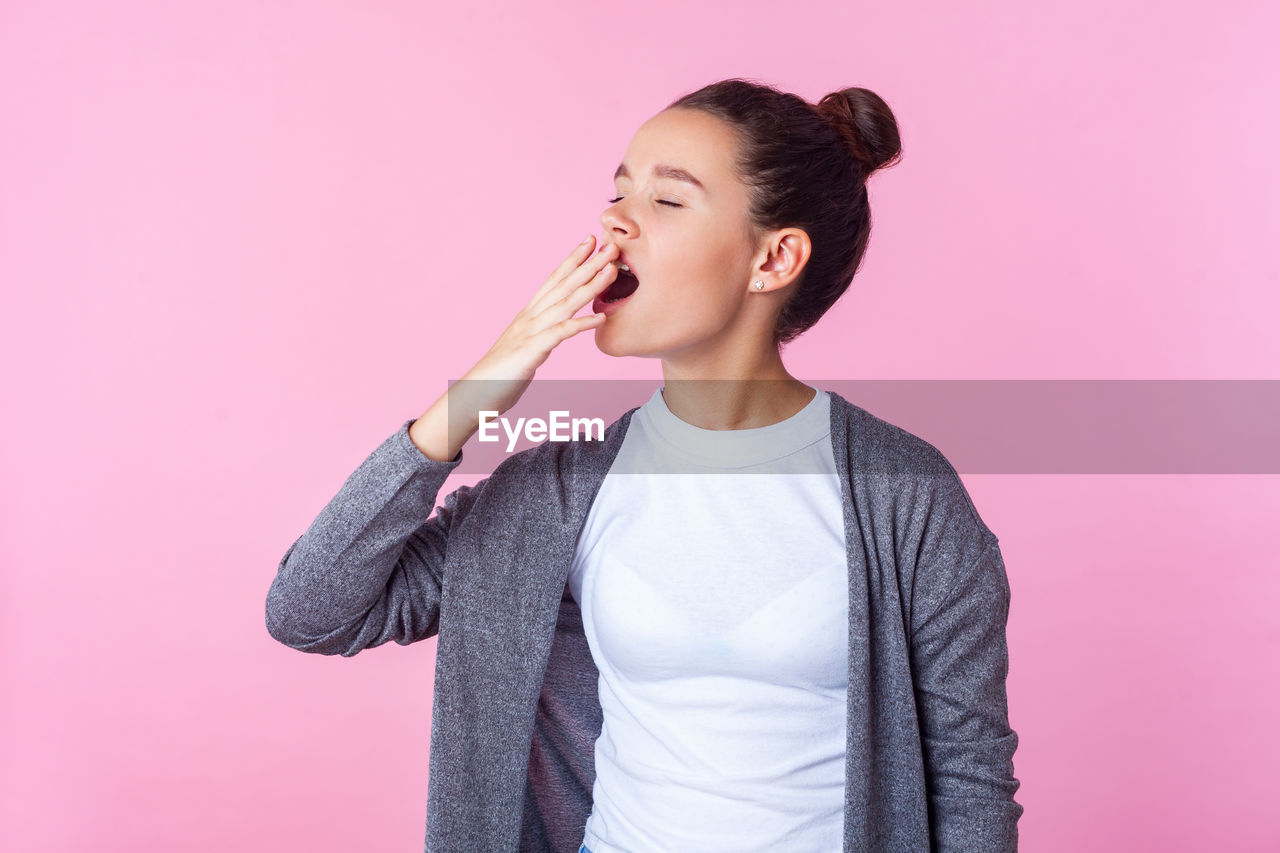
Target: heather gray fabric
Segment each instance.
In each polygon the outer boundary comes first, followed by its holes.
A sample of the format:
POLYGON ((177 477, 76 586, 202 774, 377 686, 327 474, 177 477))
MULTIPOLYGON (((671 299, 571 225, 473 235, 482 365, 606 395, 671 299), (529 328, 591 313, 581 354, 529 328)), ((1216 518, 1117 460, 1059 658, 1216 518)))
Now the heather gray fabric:
MULTIPOLYGON (((431 514, 440 486, 462 457, 441 464, 423 455, 408 437, 409 420, 368 456, 283 558, 266 599, 266 626, 272 638, 301 651, 348 656, 392 640, 403 645, 438 635, 430 756, 425 851, 577 851, 591 807, 595 741, 602 724, 596 669, 585 638, 580 610, 565 588, 578 532, 626 432, 633 408, 608 427, 604 442, 548 442, 507 458, 474 487, 459 487, 431 514)), ((832 445, 841 482, 849 563, 850 647, 843 851, 1015 851, 1020 815, 1012 758, 1019 739, 1008 723, 1006 629, 1010 591, 997 537, 984 524, 953 467, 934 446, 831 392, 832 445)))

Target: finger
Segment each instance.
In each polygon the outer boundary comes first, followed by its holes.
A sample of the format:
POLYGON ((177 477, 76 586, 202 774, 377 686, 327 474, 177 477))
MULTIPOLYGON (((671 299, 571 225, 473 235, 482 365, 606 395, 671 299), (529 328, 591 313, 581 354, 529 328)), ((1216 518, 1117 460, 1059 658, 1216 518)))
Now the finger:
POLYGON ((535 300, 579 266, 590 257, 596 246, 596 241, 594 235, 590 235, 584 242, 579 244, 547 278, 539 289, 534 295, 535 300))
POLYGON ((546 296, 543 305, 534 310, 530 325, 536 332, 555 325, 577 313, 584 305, 588 305, 616 279, 617 267, 614 263, 606 263, 589 279, 563 294, 558 300, 552 301, 558 291, 554 291, 546 296))
POLYGON ((595 278, 603 270, 611 266, 617 255, 616 245, 608 242, 593 256, 560 280, 550 280, 528 304, 528 309, 536 314, 546 309, 549 305, 559 302, 583 284, 595 278))
POLYGON ((596 276, 610 265, 617 255, 617 247, 611 243, 604 243, 594 255, 558 279, 551 279, 529 304, 530 310, 536 314, 544 310, 550 305, 563 300, 566 294, 571 292, 596 276))
POLYGON ((605 322, 606 317, 602 314, 590 314, 580 317, 570 317, 548 327, 538 334, 541 339, 540 344, 548 354, 557 346, 565 340, 583 331, 600 326, 605 322))

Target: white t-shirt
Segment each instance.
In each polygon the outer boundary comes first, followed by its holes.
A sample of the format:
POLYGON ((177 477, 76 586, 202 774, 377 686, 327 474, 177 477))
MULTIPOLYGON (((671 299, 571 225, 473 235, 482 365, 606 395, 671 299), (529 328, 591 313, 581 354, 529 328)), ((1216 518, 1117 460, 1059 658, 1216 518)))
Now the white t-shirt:
POLYGON ((621 448, 588 513, 569 576, 570 591, 582 609, 586 636, 597 668, 604 725, 595 745, 594 804, 583 839, 592 852, 840 850, 843 836, 848 648, 848 570, 840 490, 830 438, 830 397, 815 387, 815 396, 801 411, 779 423, 748 430, 705 430, 683 422, 667 408, 660 389, 634 413, 621 448))

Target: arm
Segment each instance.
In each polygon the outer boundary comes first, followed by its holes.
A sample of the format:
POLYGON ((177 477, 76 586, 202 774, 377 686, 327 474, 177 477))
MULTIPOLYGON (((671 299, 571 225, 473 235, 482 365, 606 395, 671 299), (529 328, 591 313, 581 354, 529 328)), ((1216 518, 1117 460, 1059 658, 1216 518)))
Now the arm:
POLYGON ((552 350, 566 338, 600 325, 605 315, 572 316, 607 288, 617 270, 612 261, 617 246, 609 244, 591 259, 593 238, 589 237, 562 262, 484 356, 416 421, 408 421, 365 460, 302 536, 286 551, 267 596, 265 625, 273 638, 294 648, 313 653, 350 656, 393 639, 403 646, 439 632, 439 612, 447 539, 481 496, 488 479, 450 494, 436 516, 424 522, 448 473, 461 462, 461 447, 478 427, 480 410, 506 411, 518 400, 552 350))
POLYGON ((377 448, 354 472, 309 527, 286 551, 266 598, 266 626, 271 636, 287 646, 310 653, 348 656, 392 640, 404 645, 433 636, 439 631, 438 619, 447 540, 450 530, 470 511, 487 481, 455 490, 428 520, 440 487, 451 471, 461 462, 461 452, 446 463, 427 457, 411 439, 409 431, 415 421, 409 421, 377 448))
POLYGON ((1009 726, 1005 683, 1008 669, 1006 627, 1010 598, 1007 576, 996 537, 987 531, 977 547, 959 551, 969 557, 943 570, 926 571, 918 576, 922 597, 929 603, 912 630, 911 657, 923 746, 929 804, 932 848, 936 851, 1017 851, 1017 822, 1024 808, 1013 799, 1020 783, 1013 775, 1012 758, 1019 739, 1009 726))

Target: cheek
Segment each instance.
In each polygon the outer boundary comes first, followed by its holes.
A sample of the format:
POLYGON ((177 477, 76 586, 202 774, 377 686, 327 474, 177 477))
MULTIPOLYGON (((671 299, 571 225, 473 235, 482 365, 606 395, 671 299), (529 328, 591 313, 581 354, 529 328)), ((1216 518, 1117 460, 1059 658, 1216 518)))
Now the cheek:
POLYGON ((734 269, 741 264, 731 253, 722 251, 691 251, 684 256, 687 260, 667 266, 668 275, 665 279, 672 283, 670 290, 703 304, 722 302, 733 294, 736 286, 734 269))
POLYGON ((732 320, 740 308, 723 279, 713 280, 706 274, 698 279, 686 272, 664 280, 660 287, 655 287, 644 304, 644 324, 663 328, 666 333, 676 338, 699 337, 717 332, 732 320))
POLYGON ((655 275, 647 303, 654 311, 671 311, 668 320, 678 322, 684 328, 722 325, 740 309, 741 291, 746 285, 734 271, 742 266, 741 247, 724 245, 722 229, 691 224, 676 232, 661 235, 667 251, 655 275))

